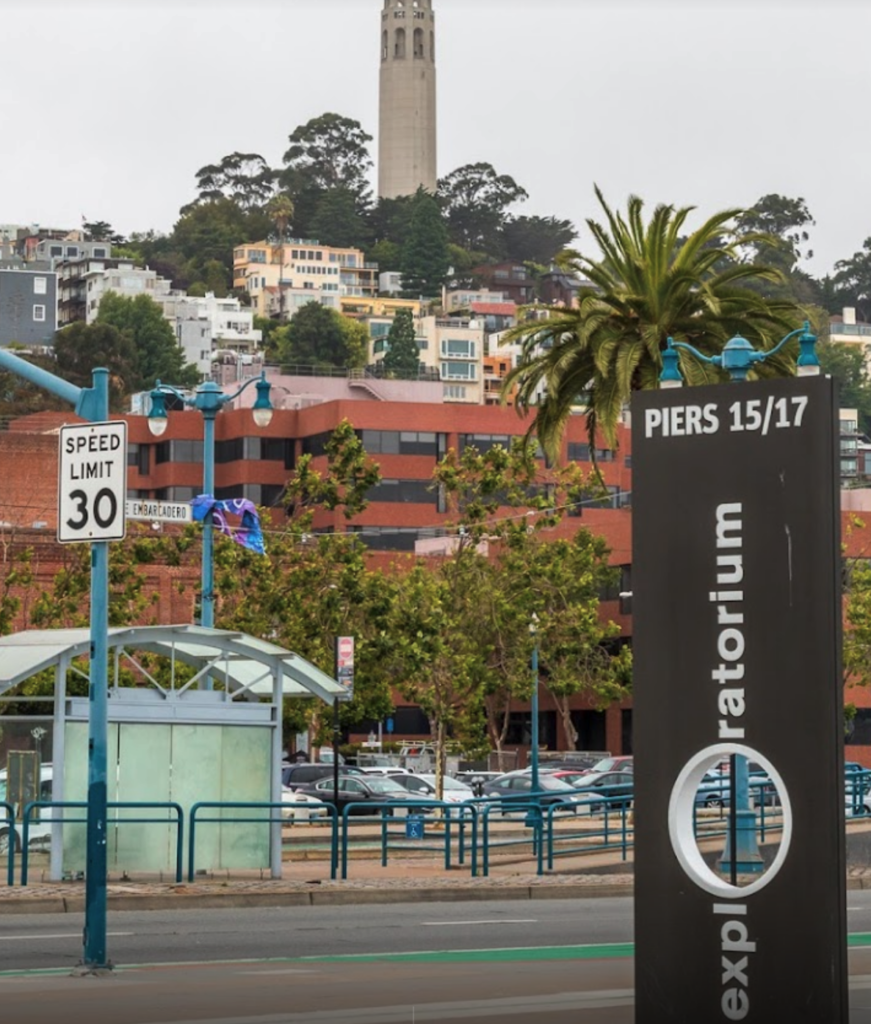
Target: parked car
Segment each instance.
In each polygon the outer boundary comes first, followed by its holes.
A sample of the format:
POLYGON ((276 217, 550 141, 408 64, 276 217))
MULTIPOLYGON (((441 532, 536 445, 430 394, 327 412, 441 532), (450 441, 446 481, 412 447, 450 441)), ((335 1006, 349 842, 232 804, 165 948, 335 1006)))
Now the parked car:
MULTIPOLYGON (((436 776, 431 774, 420 775, 408 773, 404 775, 393 777, 397 782, 411 793, 431 799, 436 799, 436 776)), ((475 798, 475 793, 472 787, 452 777, 447 776, 443 777, 443 801, 447 803, 462 803, 475 798)))
POLYGON ((385 803, 396 801, 410 804, 407 808, 389 808, 387 813, 391 816, 412 813, 416 808, 409 802, 414 799, 414 795, 390 777, 346 773, 339 776, 337 800, 335 800, 334 781, 332 777, 326 778, 302 786, 296 791, 310 793, 325 803, 335 805, 340 815, 350 803, 364 803, 370 805, 365 807, 355 807, 350 813, 357 815, 380 814, 385 803))
POLYGON ((574 789, 585 798, 585 805, 591 813, 598 813, 607 808, 625 808, 631 805, 634 793, 634 773, 625 771, 607 771, 589 774, 574 783, 574 789))
MULTIPOLYGON (((52 809, 42 809, 37 820, 32 818, 29 827, 29 847, 48 848, 51 841, 52 817, 52 809)), ((44 762, 40 768, 40 800, 52 800, 52 765, 44 762)), ((10 829, 0 817, 0 860, 8 854, 10 839, 10 829)), ((0 772, 0 803, 7 802, 7 770, 3 768, 0 772)), ((22 843, 23 823, 16 820, 14 827, 14 840, 16 852, 20 852, 22 843)), ((23 809, 13 805, 17 817, 23 809)))
POLYGON ((323 801, 309 793, 282 786, 282 800, 285 805, 282 809, 282 818, 291 823, 306 823, 326 819, 328 814, 327 808, 323 801))
MULTIPOLYGON (((523 770, 507 773, 485 783, 482 788, 484 797, 490 799, 499 799, 503 801, 503 815, 509 813, 511 802, 529 802, 533 792, 531 775, 523 770)), ((547 773, 542 773, 539 778, 539 790, 535 799, 541 806, 560 805, 569 813, 577 813, 581 799, 575 788, 547 773)))
POLYGON ((630 755, 620 755, 616 756, 611 756, 601 759, 588 769, 588 773, 599 773, 617 771, 626 771, 630 772, 634 770, 634 758, 630 755))
MULTIPOLYGON (((295 789, 302 785, 312 783, 326 777, 333 778, 334 772, 334 764, 314 763, 283 764, 281 780, 283 786, 295 789)), ((362 774, 360 769, 345 765, 339 765, 339 774, 362 774)))

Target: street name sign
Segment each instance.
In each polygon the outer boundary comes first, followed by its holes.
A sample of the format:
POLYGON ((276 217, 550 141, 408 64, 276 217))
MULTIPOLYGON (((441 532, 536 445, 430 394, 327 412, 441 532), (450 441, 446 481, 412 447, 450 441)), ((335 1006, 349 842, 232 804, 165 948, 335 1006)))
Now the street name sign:
POLYGON ((735 1021, 794 1024, 847 1024, 846 891, 843 753, 843 687, 840 663, 841 598, 836 389, 827 377, 808 377, 641 392, 633 398, 633 750, 635 757, 635 1024, 715 1024, 735 1021), (716 870, 726 831, 733 842, 738 832, 723 818, 715 838, 696 844, 697 791, 705 773, 733 755, 758 762, 778 789, 781 807, 763 807, 767 831, 739 877, 716 870))
POLYGON ((336 638, 336 659, 337 681, 345 687, 345 694, 338 699, 349 702, 353 697, 354 675, 354 660, 355 642, 353 636, 342 636, 336 638))
POLYGON ((126 503, 126 517, 130 519, 157 522, 173 522, 184 523, 192 521, 192 511, 190 503, 177 503, 139 499, 128 499, 126 503))
POLYGON ((123 420, 65 426, 60 429, 59 457, 58 542, 65 543, 122 540, 126 534, 127 442, 127 424, 123 420))

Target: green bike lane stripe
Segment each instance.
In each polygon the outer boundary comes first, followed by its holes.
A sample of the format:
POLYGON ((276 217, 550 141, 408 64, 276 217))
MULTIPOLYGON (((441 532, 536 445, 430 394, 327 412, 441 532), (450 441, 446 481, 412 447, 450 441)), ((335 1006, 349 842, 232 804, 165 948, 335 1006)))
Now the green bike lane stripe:
MULTIPOLYGON (((314 956, 192 961, 173 961, 117 965, 116 971, 124 971, 197 966, 202 967, 228 965, 274 964, 294 965, 373 963, 484 963, 630 958, 634 953, 634 943, 602 943, 598 944, 534 947, 511 947, 487 949, 426 951, 387 953, 329 955, 314 956)), ((69 974, 71 969, 65 967, 0 971, 0 978, 69 974)), ((847 936, 848 948, 871 947, 871 933, 854 933, 847 936)))

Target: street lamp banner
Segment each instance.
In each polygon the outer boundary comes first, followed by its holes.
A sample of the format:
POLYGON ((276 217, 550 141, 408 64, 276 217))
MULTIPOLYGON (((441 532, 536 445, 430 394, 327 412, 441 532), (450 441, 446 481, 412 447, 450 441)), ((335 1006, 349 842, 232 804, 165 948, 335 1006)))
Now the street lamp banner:
POLYGON ((353 699, 354 672, 354 656, 355 642, 353 636, 342 636, 336 638, 336 663, 337 681, 342 684, 346 692, 340 699, 344 701, 349 701, 353 699))
POLYGON ((61 427, 59 442, 59 506, 57 540, 62 543, 122 540, 126 534, 127 424, 123 421, 87 423, 61 427))
POLYGON ((829 378, 810 377, 638 393, 632 404, 634 678, 636 1023, 739 1022, 847 1023, 843 729, 837 409, 835 385, 829 378), (739 861, 729 796, 721 824, 699 811, 709 774, 733 755, 757 763, 780 795, 779 807, 763 806, 768 830, 760 839, 758 815, 746 834, 759 840, 759 857, 742 865, 740 878, 717 870, 727 836, 733 844, 731 857, 739 861), (720 833, 705 840, 700 828, 720 833))

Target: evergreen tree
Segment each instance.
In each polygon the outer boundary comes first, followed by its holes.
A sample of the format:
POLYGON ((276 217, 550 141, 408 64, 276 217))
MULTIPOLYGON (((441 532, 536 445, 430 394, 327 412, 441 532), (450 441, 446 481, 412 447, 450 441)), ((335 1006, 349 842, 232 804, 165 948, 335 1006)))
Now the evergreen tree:
POLYGON ((395 315, 387 337, 388 349, 383 361, 384 369, 405 378, 418 376, 420 363, 419 351, 415 333, 412 312, 408 309, 400 309, 395 315))
POLYGON ((407 238, 402 248, 400 266, 404 291, 411 296, 437 297, 448 275, 449 267, 448 234, 438 202, 421 187, 414 196, 413 211, 407 238))

